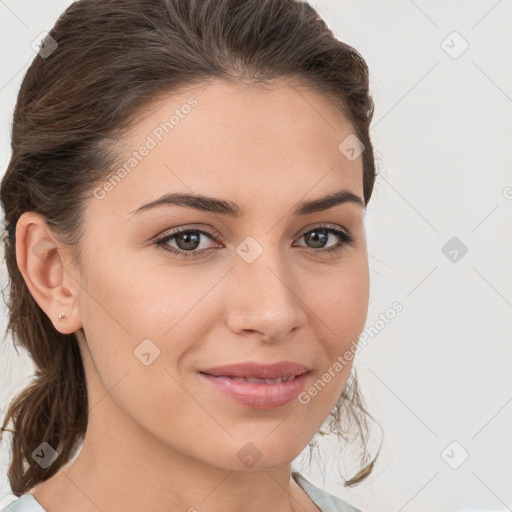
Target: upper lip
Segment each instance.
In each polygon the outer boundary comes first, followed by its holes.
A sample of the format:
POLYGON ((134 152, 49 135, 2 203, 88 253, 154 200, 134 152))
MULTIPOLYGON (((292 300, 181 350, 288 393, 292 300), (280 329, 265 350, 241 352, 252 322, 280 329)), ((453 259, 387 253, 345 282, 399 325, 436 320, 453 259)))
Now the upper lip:
POLYGON ((282 361, 267 365, 252 361, 236 364, 226 365, 198 370, 200 372, 216 376, 239 377, 243 377, 263 379, 276 379, 280 377, 299 375, 308 372, 309 368, 302 364, 289 361, 282 361))

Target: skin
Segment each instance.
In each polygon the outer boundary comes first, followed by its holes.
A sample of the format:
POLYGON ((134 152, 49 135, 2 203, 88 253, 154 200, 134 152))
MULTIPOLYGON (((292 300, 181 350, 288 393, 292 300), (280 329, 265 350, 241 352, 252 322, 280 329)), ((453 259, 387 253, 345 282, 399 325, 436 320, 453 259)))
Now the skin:
MULTIPOLYGON (((215 82, 163 98, 152 104, 121 143, 126 156, 141 146, 155 127, 193 96, 199 103, 130 173, 101 200, 91 197, 86 204, 83 269, 76 265, 69 246, 60 243, 37 212, 23 213, 16 228, 16 258, 32 295, 61 333, 77 333, 85 367, 89 397, 89 424, 79 456, 30 491, 48 512, 85 511, 196 510, 212 512, 313 511, 319 510, 290 476, 291 464, 317 432, 342 393, 352 365, 346 365, 308 404, 293 402, 271 410, 250 409, 220 394, 197 376, 197 368, 254 360, 267 363, 289 359, 312 367, 305 389, 309 388, 344 353, 363 330, 368 309, 369 281, 363 207, 352 202, 300 217, 291 213, 296 202, 318 198, 344 188, 363 198, 361 157, 350 162, 337 147, 354 128, 323 96, 281 81, 266 89, 215 82), (230 200, 244 208, 245 214, 238 219, 180 206, 161 206, 133 216, 132 211, 168 191, 194 193, 230 200), (195 258, 181 258, 156 245, 154 237, 191 224, 195 228, 211 228, 219 242, 201 234, 199 251, 214 248, 195 258), (326 222, 354 235, 354 245, 329 256, 301 235, 326 222), (147 367, 133 354, 136 347, 147 337, 160 349, 160 355, 147 367), (249 264, 235 250, 248 235, 258 241, 264 252, 249 264), (262 455, 252 467, 245 466, 236 454, 250 441, 262 455), (60 313, 68 315, 65 322, 57 320, 60 313), (44 246, 46 258, 37 252, 44 246)), ((188 248, 178 237, 166 243, 176 249, 188 248)), ((341 242, 331 233, 324 246, 331 247, 341 242)))

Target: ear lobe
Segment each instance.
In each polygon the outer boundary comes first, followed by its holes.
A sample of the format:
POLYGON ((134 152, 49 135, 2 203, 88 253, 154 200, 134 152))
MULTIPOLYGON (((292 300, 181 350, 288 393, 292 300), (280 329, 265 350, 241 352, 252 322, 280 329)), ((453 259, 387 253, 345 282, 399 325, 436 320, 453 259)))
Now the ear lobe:
POLYGON ((81 320, 77 305, 75 285, 77 281, 68 279, 69 269, 64 266, 64 262, 70 251, 68 247, 57 239, 46 223, 45 218, 40 214, 32 211, 23 213, 18 220, 16 227, 16 261, 30 292, 35 300, 52 322, 56 330, 64 334, 73 333, 82 327, 81 320), (58 320, 61 314, 65 315, 65 321, 58 320))

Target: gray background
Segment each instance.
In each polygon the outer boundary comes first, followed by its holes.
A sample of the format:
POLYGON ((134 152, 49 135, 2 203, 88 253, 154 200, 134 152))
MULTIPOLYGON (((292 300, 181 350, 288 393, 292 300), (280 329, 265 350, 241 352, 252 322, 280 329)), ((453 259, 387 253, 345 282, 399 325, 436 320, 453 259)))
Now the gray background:
MULTIPOLYGON (((341 460, 328 442, 321 445, 327 467, 324 479, 317 465, 294 464, 314 483, 368 511, 503 511, 512 509, 512 461, 511 310, 512 306, 511 237, 512 184, 510 143, 512 139, 511 1, 311 0, 337 37, 358 49, 369 63, 376 112, 371 131, 380 172, 365 220, 371 270, 371 294, 367 328, 373 327, 366 346, 360 350, 355 363, 367 404, 385 432, 380 457, 372 476, 354 489, 345 489, 336 483, 336 464, 341 460), (378 322, 380 316, 399 300, 404 309, 387 323, 378 322)), ((70 1, 0 0, 0 168, 3 173, 10 154, 10 125, 13 106, 24 73, 35 54, 31 46, 42 31, 49 30, 70 1)), ((25 352, 18 356, 9 339, 1 343, 0 413, 31 378, 33 366, 25 352)), ((8 443, 0 444, 0 508, 14 498, 7 484, 8 443)), ((6 324, 6 311, 2 303, 0 319, 3 334, 6 324)), ((373 428, 372 446, 380 442, 380 429, 373 428)), ((6 274, 3 263, 0 267, 3 288, 6 274)))

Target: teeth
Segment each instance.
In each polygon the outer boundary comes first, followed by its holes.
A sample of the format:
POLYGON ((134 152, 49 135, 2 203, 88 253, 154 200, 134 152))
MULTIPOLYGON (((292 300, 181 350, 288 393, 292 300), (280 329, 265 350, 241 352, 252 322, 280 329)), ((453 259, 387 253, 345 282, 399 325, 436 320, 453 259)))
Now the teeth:
POLYGON ((254 383, 265 383, 270 384, 291 381, 295 379, 295 376, 285 376, 274 379, 263 379, 253 378, 247 377, 249 378, 231 376, 230 379, 237 381, 244 381, 254 383))

